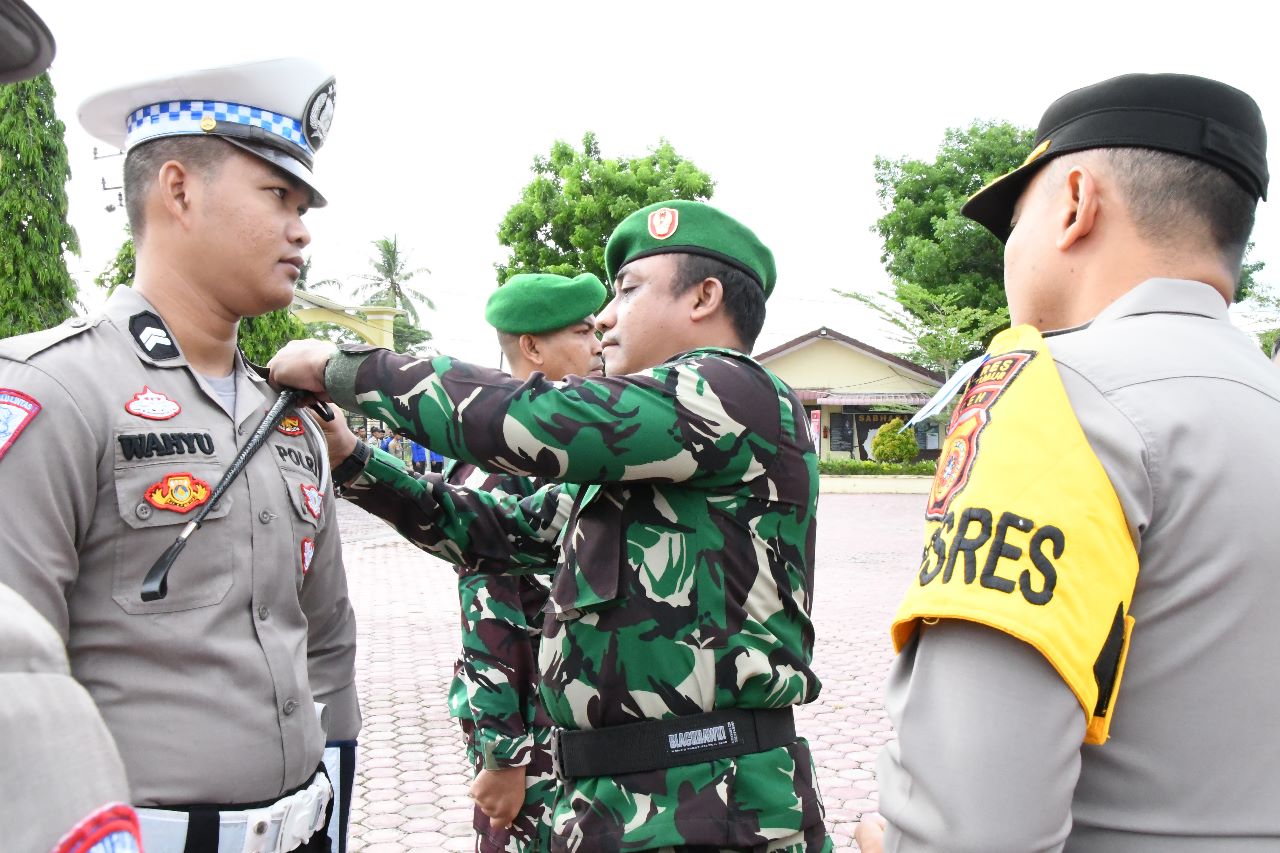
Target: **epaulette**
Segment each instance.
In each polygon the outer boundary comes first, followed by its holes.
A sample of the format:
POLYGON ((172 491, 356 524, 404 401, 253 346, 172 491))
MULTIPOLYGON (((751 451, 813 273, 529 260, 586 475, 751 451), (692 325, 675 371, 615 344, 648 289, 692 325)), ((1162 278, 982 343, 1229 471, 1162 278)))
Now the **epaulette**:
POLYGON ((43 330, 0 340, 0 358, 22 362, 28 361, 34 356, 62 342, 87 331, 106 318, 99 318, 92 320, 82 317, 73 317, 56 326, 43 330))

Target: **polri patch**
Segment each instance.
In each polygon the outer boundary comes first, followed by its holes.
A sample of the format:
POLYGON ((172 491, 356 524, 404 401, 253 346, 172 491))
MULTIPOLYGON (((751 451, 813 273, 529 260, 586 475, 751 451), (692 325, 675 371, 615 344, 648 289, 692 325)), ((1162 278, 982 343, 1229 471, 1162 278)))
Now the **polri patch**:
POLYGON ((163 393, 155 391, 145 384, 143 390, 137 393, 125 404, 124 408, 129 414, 139 417, 152 420, 167 420, 173 418, 182 411, 180 404, 163 393))
POLYGON ((655 239, 664 240, 672 236, 678 229, 679 211, 673 208, 663 207, 650 213, 647 220, 649 233, 655 239))
POLYGON ((12 389, 0 388, 0 459, 2 459, 21 433, 40 411, 42 407, 39 402, 25 393, 12 389))
POLYGON ((278 432, 288 436, 300 436, 304 434, 304 428, 300 417, 296 415, 290 415, 283 418, 276 428, 278 432))
POLYGON ((210 496, 210 489, 207 482, 189 473, 183 472, 166 475, 161 481, 150 485, 144 493, 144 499, 156 508, 180 513, 186 513, 207 502, 210 496))
POLYGON ((323 495, 315 484, 304 483, 299 485, 306 508, 316 519, 320 518, 322 507, 323 495))
POLYGON ((302 539, 300 548, 301 562, 301 570, 304 577, 308 574, 311 568, 315 552, 315 543, 313 538, 310 537, 302 539))
POLYGON ((141 849, 141 834, 137 815, 130 805, 115 803, 103 807, 86 817, 54 845, 52 853, 139 853, 141 849))
POLYGON ((134 315, 130 320, 129 329, 139 347, 151 358, 157 360, 165 360, 179 356, 179 351, 173 342, 170 332, 158 316, 151 312, 145 311, 134 315))
POLYGON ((990 357, 982 364, 952 416, 926 509, 926 518, 933 520, 943 519, 953 498, 967 483, 978 452, 980 435, 991 419, 991 408, 1025 366, 1036 354, 1031 351, 1015 351, 990 357))

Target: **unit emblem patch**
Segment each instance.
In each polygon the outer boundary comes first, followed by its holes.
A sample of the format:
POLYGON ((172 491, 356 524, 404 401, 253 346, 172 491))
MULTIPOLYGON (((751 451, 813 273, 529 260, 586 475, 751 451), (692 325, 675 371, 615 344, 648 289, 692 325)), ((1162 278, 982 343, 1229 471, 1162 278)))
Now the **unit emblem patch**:
POLYGON ((143 390, 135 394, 124 406, 126 412, 139 417, 154 420, 166 420, 172 418, 181 412, 181 407, 179 403, 161 392, 157 392, 144 385, 143 390))
POLYGON ((648 217, 648 230, 652 237, 659 240, 665 240, 674 234, 678 227, 679 213, 677 209, 664 207, 650 213, 648 217))
POLYGON ((0 460, 17 439, 20 434, 42 409, 41 404, 33 398, 17 390, 0 388, 0 460))
POLYGON ((322 507, 323 495, 315 484, 304 483, 299 486, 303 496, 304 504, 309 512, 316 518, 320 518, 322 507))
POLYGON ((314 539, 308 537, 301 540, 301 568, 304 578, 309 572, 313 561, 315 550, 315 544, 314 539))
POLYGON ((210 489, 208 483, 186 472, 166 475, 163 480, 148 487, 144 494, 144 499, 156 508, 180 513, 185 513, 207 502, 210 496, 210 489))
POLYGON ((939 521, 944 517, 953 498, 967 484, 979 447, 979 437, 991 419, 991 408, 1016 376, 1034 356, 1034 352, 1016 351, 991 357, 983 363, 952 416, 947 436, 942 447, 937 470, 926 509, 926 518, 939 521))
POLYGON ((52 853, 138 853, 141 849, 141 835, 137 817, 132 807, 118 803, 105 806, 84 819, 54 845, 52 853))
POLYGON ((299 436, 304 434, 304 428, 300 417, 296 415, 290 415, 283 418, 276 428, 278 432, 288 436, 299 436))

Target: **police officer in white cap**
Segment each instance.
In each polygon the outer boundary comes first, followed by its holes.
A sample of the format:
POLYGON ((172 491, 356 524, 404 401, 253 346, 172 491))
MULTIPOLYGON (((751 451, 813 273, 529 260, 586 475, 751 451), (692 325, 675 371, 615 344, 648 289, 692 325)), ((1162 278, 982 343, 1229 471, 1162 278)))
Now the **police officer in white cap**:
POLYGON ((138 259, 134 287, 117 289, 97 316, 0 342, 0 412, 7 425, 0 446, 0 581, 8 584, 53 624, 66 646, 73 674, 93 697, 121 753, 148 852, 339 850, 346 823, 332 801, 334 789, 349 788, 359 716, 354 684, 355 625, 347 590, 323 440, 307 413, 291 410, 219 500, 213 501, 215 485, 276 398, 236 349, 238 320, 288 306, 310 237, 301 217, 323 201, 310 167, 333 119, 334 83, 326 69, 306 60, 278 60, 185 74, 111 90, 84 103, 79 117, 93 135, 126 149, 124 191, 138 259), (172 568, 165 597, 142 599, 143 576, 196 511, 212 510, 172 568))

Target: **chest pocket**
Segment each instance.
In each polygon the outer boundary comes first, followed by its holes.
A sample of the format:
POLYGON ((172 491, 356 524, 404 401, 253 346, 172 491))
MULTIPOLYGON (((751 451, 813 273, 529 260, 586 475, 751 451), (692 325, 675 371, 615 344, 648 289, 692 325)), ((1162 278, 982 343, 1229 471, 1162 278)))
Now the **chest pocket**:
POLYGON ((208 501, 224 470, 215 453, 210 431, 197 429, 181 433, 139 433, 134 430, 117 430, 115 438, 114 490, 118 513, 127 531, 116 539, 112 585, 113 599, 127 614, 138 615, 183 611, 218 604, 226 597, 235 579, 224 548, 215 544, 224 526, 218 522, 231 512, 234 501, 229 493, 221 498, 202 523, 202 532, 195 536, 173 564, 166 598, 145 604, 141 599, 141 586, 148 570, 208 501))
POLYGON ((324 461, 304 438, 284 439, 274 437, 261 452, 270 454, 277 464, 287 503, 293 510, 287 514, 293 530, 292 559, 296 587, 301 590, 306 575, 310 570, 315 551, 315 539, 326 513, 334 511, 330 505, 330 497, 322 489, 319 470, 324 461))
POLYGON ((574 505, 565 527, 560 568, 555 574, 550 596, 545 609, 557 622, 576 619, 584 612, 595 610, 616 601, 622 588, 621 573, 625 570, 621 556, 623 529, 622 506, 617 496, 596 486, 585 488, 574 505))

